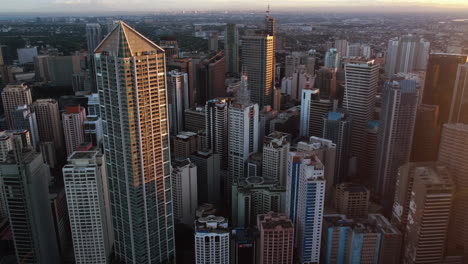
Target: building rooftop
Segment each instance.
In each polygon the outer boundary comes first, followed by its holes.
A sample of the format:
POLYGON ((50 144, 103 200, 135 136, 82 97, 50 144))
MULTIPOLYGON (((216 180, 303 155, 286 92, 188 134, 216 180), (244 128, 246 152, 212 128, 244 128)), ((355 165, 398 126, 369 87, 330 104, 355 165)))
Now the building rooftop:
POLYGON ((195 222, 195 232, 198 233, 224 233, 228 232, 228 221, 226 218, 219 216, 209 215, 209 216, 198 218, 195 222))
POLYGON ((73 160, 88 159, 94 159, 95 157, 98 153, 97 151, 75 151, 70 155, 68 159, 69 161, 73 160))
POLYGON ((293 228, 293 225, 291 220, 284 214, 278 213, 270 212, 266 214, 257 215, 258 221, 263 229, 270 229, 283 228, 287 229, 289 228, 293 228))

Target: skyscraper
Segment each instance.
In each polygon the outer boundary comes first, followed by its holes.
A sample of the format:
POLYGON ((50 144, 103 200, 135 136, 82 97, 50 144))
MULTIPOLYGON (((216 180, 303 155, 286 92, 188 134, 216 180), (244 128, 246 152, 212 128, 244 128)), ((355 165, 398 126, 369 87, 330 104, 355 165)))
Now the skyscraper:
POLYGON ((335 199, 335 207, 340 214, 345 214, 349 218, 353 219, 360 218, 367 218, 368 212, 370 194, 369 190, 360 184, 346 183, 336 184, 335 199))
POLYGON ((9 128, 12 128, 12 120, 11 113, 16 110, 19 105, 30 105, 32 102, 31 90, 26 84, 23 83, 19 84, 10 84, 5 87, 2 91, 2 101, 4 112, 9 128))
MULTIPOLYGON (((206 203, 208 202, 212 204, 218 205, 221 201, 221 188, 222 180, 220 170, 220 154, 213 154, 212 151, 199 151, 190 155, 190 160, 196 165, 197 169, 197 185, 198 199, 199 203, 205 202, 206 203)), ((230 183, 224 183, 230 187, 230 183)))
POLYGON ((291 135, 275 131, 267 136, 264 140, 263 145, 263 149, 262 172, 263 178, 277 182, 280 186, 286 186, 287 160, 290 144, 290 139, 291 135))
POLYGON ((403 72, 404 73, 408 73, 417 70, 426 70, 427 60, 429 55, 430 43, 427 41, 415 35, 408 34, 410 35, 405 35, 399 38, 394 38, 389 40, 388 44, 385 67, 387 75, 391 75, 403 72))
POLYGON ((343 107, 353 118, 351 145, 351 155, 357 157, 358 167, 359 169, 365 164, 366 146, 366 133, 365 133, 369 121, 373 120, 374 109, 378 84, 379 72, 379 65, 374 63, 374 61, 369 61, 367 62, 350 62, 345 65, 345 81, 346 81, 344 94, 343 107))
POLYGON ((312 125, 319 125, 312 123, 312 107, 314 100, 319 100, 319 89, 310 89, 310 85, 306 85, 306 88, 302 90, 301 102, 300 121, 300 136, 305 137, 310 137, 312 133, 311 128, 312 125))
POLYGON ((188 226, 192 226, 195 219, 195 213, 198 206, 197 179, 197 166, 188 159, 177 159, 172 162, 173 168, 171 175, 172 181, 172 190, 173 202, 174 218, 175 220, 188 226))
POLYGON ((185 73, 181 73, 174 70, 168 73, 167 88, 169 108, 169 122, 170 132, 172 135, 176 135, 184 130, 184 111, 189 108, 188 81, 188 75, 185 73))
POLYGON ((35 112, 36 116, 40 142, 53 142, 55 150, 59 156, 61 155, 64 145, 63 136, 63 132, 61 124, 58 103, 55 99, 38 99, 33 103, 31 107, 33 112, 35 112))
POLYGON ((408 212, 408 219, 404 244, 403 249, 403 258, 405 263, 442 263, 446 243, 447 231, 453 198, 454 186, 447 168, 441 167, 432 168, 430 167, 417 167, 410 199, 410 208, 408 212))
POLYGON ((230 183, 236 183, 238 180, 246 177, 244 169, 245 164, 250 155, 258 151, 259 118, 259 108, 258 104, 250 102, 249 93, 247 85, 247 76, 243 75, 241 78, 241 87, 238 93, 237 101, 232 104, 229 110, 229 130, 228 134, 229 142, 229 153, 228 162, 230 183))
POLYGON ((333 48, 326 52, 325 57, 325 62, 324 66, 327 68, 332 69, 341 68, 340 64, 341 58, 342 55, 334 48, 333 48))
POLYGON ((206 126, 205 130, 207 138, 207 147, 213 151, 213 153, 219 154, 221 158, 221 165, 223 169, 226 169, 228 164, 228 114, 229 110, 230 100, 226 98, 218 98, 211 100, 207 101, 205 106, 206 116, 205 122, 206 126))
POLYGON ((107 178, 103 155, 96 151, 78 151, 72 153, 68 159, 68 164, 63 167, 63 172, 71 230, 73 240, 74 254, 76 263, 92 263, 96 264, 109 263, 113 244, 113 238, 109 196, 107 178))
POLYGON ((96 47, 98 46, 102 39, 101 28, 100 24, 96 23, 89 23, 91 24, 86 24, 86 35, 88 51, 88 54, 93 54, 96 47))
POLYGON ((6 205, 16 253, 17 262, 29 264, 42 263, 59 263, 59 255, 57 242, 54 231, 53 220, 49 199, 49 190, 48 188, 50 176, 49 169, 43 162, 41 154, 35 152, 24 140, 28 141, 28 135, 24 135, 18 134, 13 137, 13 142, 12 151, 8 155, 6 160, 0 163, 0 167, 6 205))
POLYGON ((270 213, 257 216, 257 226, 260 233, 259 248, 260 246, 259 264, 268 264, 272 263, 293 264, 294 239, 294 226, 291 220, 287 216, 283 214, 270 212, 270 213))
POLYGON ((64 132, 67 154, 67 156, 71 154, 78 146, 80 144, 84 142, 84 121, 86 120, 86 116, 85 109, 79 105, 71 107, 67 107, 65 112, 62 115, 63 130, 64 132))
POLYGON ((31 142, 34 147, 38 147, 39 143, 39 136, 37 123, 36 114, 32 111, 28 105, 20 105, 11 113, 12 121, 12 129, 21 129, 28 130, 30 133, 31 142))
POLYGON ((345 180, 348 172, 349 153, 351 137, 352 117, 343 111, 337 111, 335 112, 328 112, 323 118, 323 133, 322 137, 331 141, 336 144, 336 156, 335 173, 334 184, 337 184, 345 180))
POLYGON ((420 104, 417 108, 413 141, 412 145, 411 160, 412 162, 435 161, 437 160, 440 138, 439 113, 439 106, 433 105, 420 104))
POLYGON ((393 204, 394 192, 396 177, 399 167, 410 160, 412 138, 414 131, 414 127, 419 93, 416 81, 410 80, 402 80, 400 81, 386 82, 384 90, 383 101, 378 141, 377 156, 377 179, 375 179, 375 191, 381 196, 384 209, 390 209, 393 204))
POLYGON ((335 44, 334 46, 337 52, 341 54, 342 57, 347 57, 348 41, 346 40, 340 39, 342 40, 339 39, 335 40, 335 44))
POLYGON ((228 220, 222 217, 210 215, 210 216, 198 218, 195 222, 195 264, 230 264, 230 233, 228 227, 228 220))
POLYGON ((245 35, 242 39, 242 60, 244 69, 249 76, 248 82, 251 95, 252 102, 257 103, 260 109, 267 105, 271 105, 274 85, 274 37, 265 32, 258 32, 245 35))
POLYGON ((196 97, 198 105, 204 105, 207 101, 215 98, 222 97, 226 96, 225 82, 225 78, 226 60, 223 51, 212 52, 204 58, 203 57, 196 66, 196 97))
POLYGON ((468 187, 468 172, 467 168, 468 142, 468 125, 458 123, 456 124, 445 124, 443 128, 439 152, 439 162, 449 170, 455 185, 455 198, 453 201, 453 208, 450 221, 448 247, 464 249, 465 258, 468 258, 468 226, 464 224, 468 216, 468 192, 466 191, 468 187))
POLYGON ((424 85, 425 84, 422 97, 422 103, 430 105, 439 105, 439 124, 440 126, 448 122, 455 89, 455 84, 457 79, 458 65, 466 63, 468 59, 468 55, 436 53, 431 53, 429 57, 424 85))
POLYGON ((226 40, 225 44, 226 62, 226 72, 230 73, 234 75, 239 75, 239 34, 238 29, 236 24, 226 24, 226 40))
POLYGON ((468 124, 468 63, 458 65, 458 68, 451 105, 449 120, 450 123, 461 123, 468 124))
POLYGON ((112 216, 114 224, 115 250, 116 259, 129 264, 152 263, 160 263, 172 260, 175 256, 172 205, 172 199, 170 193, 170 165, 167 98, 165 74, 165 55, 162 49, 120 20, 107 37, 102 41, 95 54, 100 100, 101 114, 104 130, 106 164, 109 178, 112 208, 112 216), (117 81, 122 79, 129 80, 125 82, 117 81))

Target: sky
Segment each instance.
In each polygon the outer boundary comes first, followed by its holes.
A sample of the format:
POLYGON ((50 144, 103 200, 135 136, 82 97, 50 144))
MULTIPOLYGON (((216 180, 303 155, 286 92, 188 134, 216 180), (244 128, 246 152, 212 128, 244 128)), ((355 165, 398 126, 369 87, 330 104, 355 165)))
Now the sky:
POLYGON ((350 8, 352 10, 357 9, 361 9, 365 11, 377 11, 381 10, 408 11, 408 7, 416 12, 421 11, 431 11, 452 10, 457 11, 466 10, 468 13, 468 0, 252 0, 138 0, 0 0, 0 13, 36 13, 73 12, 87 12, 94 13, 103 11, 112 12, 119 12, 123 11, 136 12, 150 12, 183 10, 187 11, 200 10, 228 11, 233 10, 264 10, 269 3, 273 14, 275 10, 287 10, 291 11, 298 10, 310 10, 345 11, 350 8))

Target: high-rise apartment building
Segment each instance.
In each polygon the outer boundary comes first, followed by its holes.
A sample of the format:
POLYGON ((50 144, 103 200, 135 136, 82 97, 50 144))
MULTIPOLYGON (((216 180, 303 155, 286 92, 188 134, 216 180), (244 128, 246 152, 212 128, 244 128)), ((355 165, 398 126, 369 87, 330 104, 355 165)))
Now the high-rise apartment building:
POLYGON ((319 89, 311 89, 309 84, 305 89, 302 90, 301 102, 300 121, 300 136, 305 137, 310 137, 312 132, 311 125, 320 125, 318 124, 313 124, 312 119, 313 121, 312 112, 312 108, 314 101, 319 100, 319 89))
POLYGON ((113 224, 115 241, 115 258, 128 264, 145 263, 162 263, 175 259, 174 230, 172 208, 172 199, 170 193, 170 165, 168 117, 164 50, 120 20, 97 48, 95 56, 100 103, 100 111, 104 129, 104 151, 110 186, 113 224), (128 81, 121 83, 122 78, 128 81))
POLYGON ((329 69, 332 69, 341 68, 340 61, 341 63, 341 58, 342 54, 334 48, 331 48, 331 49, 327 51, 325 55, 325 59, 324 66, 329 69))
POLYGON ((228 124, 230 99, 226 98, 218 98, 211 100, 207 101, 205 106, 206 118, 205 120, 206 128, 205 130, 207 138, 207 148, 211 149, 215 153, 220 155, 221 159, 221 165, 223 169, 226 169, 228 164, 228 124))
POLYGON ((286 186, 287 163, 289 150, 290 146, 290 139, 291 135, 289 134, 275 131, 264 138, 263 147, 262 172, 263 178, 277 182, 281 186, 286 186))
POLYGON ((238 29, 236 24, 226 24, 226 33, 225 35, 226 39, 225 43, 226 63, 226 72, 234 75, 238 75, 239 73, 239 34, 238 29))
POLYGON ((382 204, 385 209, 390 209, 393 204, 396 176, 400 166, 409 161, 411 152, 412 138, 414 131, 414 127, 419 93, 416 81, 410 80, 402 80, 400 81, 390 81, 385 84, 379 131, 377 154, 377 177, 375 181, 374 189, 382 199, 382 204))
POLYGON ((185 73, 181 73, 174 70, 168 73, 167 80, 167 86, 168 84, 167 93, 168 93, 169 121, 170 133, 173 135, 177 135, 179 132, 184 131, 184 111, 189 108, 188 81, 188 75, 185 73))
POLYGON ((20 84, 9 84, 1 91, 2 99, 3 109, 9 128, 12 128, 12 120, 11 113, 16 110, 19 105, 30 105, 32 102, 31 90, 26 84, 22 83, 20 84))
POLYGON ((388 45, 386 59, 386 64, 385 66, 386 72, 389 76, 398 73, 407 73, 418 70, 425 70, 429 54, 430 46, 429 42, 415 35, 408 34, 410 35, 405 35, 399 38, 394 38, 389 40, 388 45))
POLYGON ((57 241, 54 230, 52 213, 49 201, 49 188, 48 190, 50 175, 49 168, 44 164, 41 154, 34 151, 27 143, 28 139, 28 135, 22 135, 19 133, 13 136, 13 142, 12 151, 8 153, 6 160, 0 163, 0 168, 4 193, 5 202, 8 213, 9 221, 16 253, 16 258, 18 263, 32 264, 39 263, 59 263, 59 257, 57 241))
POLYGON ((196 100, 199 105, 204 105, 207 101, 215 98, 222 97, 226 96, 225 81, 226 58, 223 51, 218 51, 210 54, 204 58, 200 59, 199 63, 196 66, 196 100))
POLYGON ((375 102, 377 91, 380 66, 373 61, 363 62, 356 61, 345 64, 345 86, 343 103, 343 107, 353 118, 351 145, 351 155, 357 158, 358 168, 362 168, 366 161, 366 140, 367 136, 365 132, 369 121, 373 120, 375 102))
POLYGON ((177 58, 179 55, 179 46, 176 38, 175 37, 167 36, 163 36, 160 40, 159 46, 164 49, 167 57, 167 59, 173 58, 177 58))
MULTIPOLYGON (((442 263, 446 244, 446 240, 451 208, 453 204, 455 187, 451 179, 449 171, 443 167, 419 167, 415 169, 415 176, 410 198, 407 224, 405 232, 405 239, 403 249, 403 259, 404 263, 442 263)), ((462 233, 458 229, 458 236, 462 233)))
POLYGON ((222 217, 210 215, 210 216, 198 218, 195 222, 195 264, 230 264, 230 234, 228 226, 228 220, 222 217))
POLYGON ((343 214, 352 219, 361 218, 367 218, 369 204, 370 194, 369 190, 364 186, 360 184, 346 183, 336 184, 335 191, 335 207, 340 214, 343 214))
POLYGON ((451 107, 454 94, 455 94, 457 75, 459 64, 465 64, 468 60, 468 55, 436 53, 431 53, 429 56, 422 98, 422 104, 435 105, 439 106, 439 125, 441 126, 449 121, 451 107))
POLYGON ((451 105, 450 111, 449 122, 452 123, 461 123, 468 124, 468 63, 458 65, 458 68, 451 105))
POLYGON ((342 55, 340 56, 347 57, 348 42, 347 40, 343 40, 337 39, 336 41, 335 39, 335 44, 334 46, 337 52, 341 54, 342 55))
POLYGON ((437 160, 440 138, 439 113, 439 106, 433 105, 420 104, 417 108, 415 124, 412 147, 411 155, 410 159, 412 162, 435 161, 437 160))
POLYGON ((172 162, 173 169, 171 174, 172 182, 172 188, 174 219, 180 223, 182 223, 188 226, 192 226, 195 219, 195 215, 198 204, 197 181, 197 166, 188 159, 177 159, 172 162))
POLYGON ((323 132, 322 137, 326 139, 331 140, 336 146, 336 153, 335 176, 333 183, 336 184, 341 182, 345 180, 348 172, 348 167, 350 147, 351 137, 352 117, 344 111, 338 111, 334 112, 328 112, 323 118, 323 132))
POLYGON ((75 260, 76 263, 95 263, 93 264, 109 263, 113 244, 113 235, 111 217, 108 185, 108 181, 105 168, 104 156, 96 151, 76 151, 71 154, 68 159, 68 163, 63 168, 63 174, 73 243, 75 260))
POLYGON ((62 113, 62 118, 63 128, 65 139, 67 154, 67 156, 71 154, 80 144, 84 142, 84 124, 86 117, 85 109, 79 105, 75 106, 66 108, 66 112, 62 113))
MULTIPOLYGON (((100 116, 99 101, 99 94, 95 93, 91 93, 93 94, 88 95, 87 108, 87 114, 90 115, 100 116)), ((36 102, 39 101, 38 99, 36 102)))
POLYGON ((190 157, 190 155, 199 150, 199 138, 197 133, 191 132, 181 131, 174 139, 174 151, 173 149, 175 159, 185 159, 190 157))
POLYGON ((56 151, 58 155, 62 155, 61 154, 64 149, 64 139, 62 127, 60 119, 60 115, 58 103, 55 99, 38 99, 33 103, 31 107, 36 116, 40 142, 53 142, 56 151))
POLYGON ((100 24, 96 23, 88 23, 90 24, 86 24, 86 36, 88 52, 89 54, 93 54, 97 46, 98 46, 102 39, 102 35, 101 28, 100 24))
POLYGON ((98 116, 92 115, 88 115, 83 123, 84 142, 86 142, 91 143, 93 147, 99 148, 103 147, 102 146, 103 140, 103 136, 102 119, 98 116))
POLYGON ((19 105, 15 110, 11 112, 12 124, 12 129, 18 129, 27 130, 30 132, 30 136, 31 142, 33 147, 38 147, 39 143, 39 136, 37 123, 36 114, 32 112, 30 106, 26 105, 19 105))
POLYGON ((269 264, 276 263, 291 264, 293 263, 294 241, 294 226, 291 220, 285 214, 269 212, 270 213, 259 215, 257 217, 257 226, 260 232, 259 247, 260 254, 258 264, 269 264))
POLYGON ((258 104, 250 102, 249 93, 247 86, 247 78, 244 74, 241 78, 241 88, 237 95, 237 101, 232 104, 229 110, 229 130, 228 134, 229 142, 229 151, 228 162, 230 183, 235 183, 240 179, 245 178, 245 172, 244 170, 245 164, 250 155, 258 151, 259 119, 259 108, 258 104))
POLYGON ((463 249, 465 258, 468 258, 468 227, 464 224, 468 216, 468 194, 466 190, 468 189, 468 172, 467 168, 468 142, 468 125, 459 123, 455 124, 445 124, 443 127, 438 159, 438 160, 442 165, 446 166, 450 173, 455 186, 455 195, 453 201, 453 208, 450 221, 448 247, 451 248, 463 249))
POLYGON ((243 68, 249 76, 248 82, 251 96, 252 102, 257 103, 261 110, 264 106, 272 104, 272 100, 274 84, 274 78, 275 74, 273 64, 274 66, 274 37, 265 32, 259 32, 255 34, 248 34, 242 37, 242 56, 243 68))

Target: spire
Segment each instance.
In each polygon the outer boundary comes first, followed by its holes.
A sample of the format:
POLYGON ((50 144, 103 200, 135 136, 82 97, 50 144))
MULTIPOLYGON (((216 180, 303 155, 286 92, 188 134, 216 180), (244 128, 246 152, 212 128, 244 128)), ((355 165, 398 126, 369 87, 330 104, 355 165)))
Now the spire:
POLYGON ((268 2, 268 5, 266 13, 266 17, 269 17, 270 13, 270 5, 268 2))

